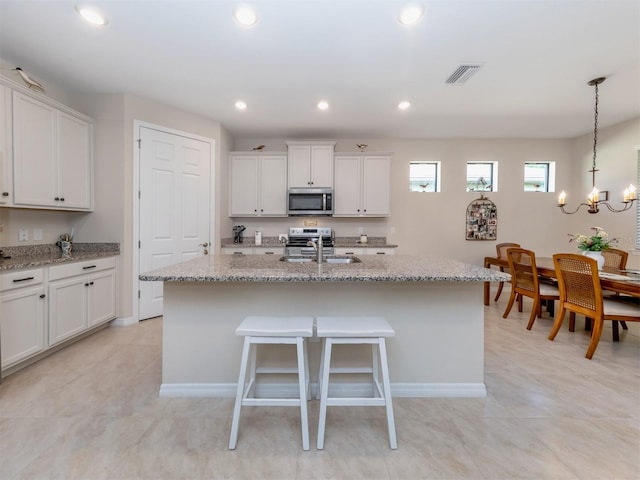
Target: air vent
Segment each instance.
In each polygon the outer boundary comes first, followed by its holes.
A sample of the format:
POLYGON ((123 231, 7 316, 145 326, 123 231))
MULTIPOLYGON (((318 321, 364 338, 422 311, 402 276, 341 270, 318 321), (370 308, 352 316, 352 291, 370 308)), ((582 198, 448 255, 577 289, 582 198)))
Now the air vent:
POLYGON ((445 83, 452 85, 462 85, 478 71, 482 66, 482 64, 462 64, 452 73, 445 83))

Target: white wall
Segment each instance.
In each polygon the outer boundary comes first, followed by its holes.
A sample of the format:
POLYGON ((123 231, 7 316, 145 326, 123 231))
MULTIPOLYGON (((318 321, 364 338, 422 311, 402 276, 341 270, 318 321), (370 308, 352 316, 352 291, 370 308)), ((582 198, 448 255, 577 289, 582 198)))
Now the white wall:
MULTIPOLYGON (((387 237, 388 242, 399 245, 398 253, 431 253, 479 264, 484 256, 494 255, 496 243, 517 242, 544 257, 562 251, 575 251, 575 247, 568 244, 568 233, 587 231, 595 223, 621 239, 620 248, 632 250, 635 228, 635 209, 619 214, 603 211, 595 217, 583 211, 574 215, 563 215, 556 206, 558 193, 563 189, 568 193, 570 206, 582 200, 591 189, 591 176, 587 172, 591 167, 592 134, 587 134, 577 139, 558 140, 506 139, 444 139, 440 140, 364 139, 337 140, 336 151, 355 151, 358 143, 368 144, 367 152, 393 151, 391 186, 391 216, 386 219, 319 219, 319 225, 332 226, 338 236, 351 236, 357 234, 361 226, 368 235, 387 237), (468 204, 479 195, 465 192, 465 163, 472 160, 497 161, 499 170, 498 191, 486 195, 498 206, 498 241, 465 241, 465 214, 468 204), (409 191, 408 182, 410 161, 442 161, 442 188, 440 193, 417 193, 409 191), (523 168, 526 161, 551 161, 556 163, 556 193, 523 192, 523 168)), ((621 200, 623 187, 637 179, 635 146, 640 143, 640 118, 599 131, 598 184, 601 190, 610 189, 614 201, 621 200)), ((234 223, 246 225, 248 235, 258 228, 271 237, 303 222, 299 219, 237 218, 234 223)), ((253 139, 236 139, 233 150, 249 150, 256 145, 266 144, 265 150, 285 150, 285 139, 253 139)), ((223 236, 230 236, 230 232, 222 231, 223 236)))

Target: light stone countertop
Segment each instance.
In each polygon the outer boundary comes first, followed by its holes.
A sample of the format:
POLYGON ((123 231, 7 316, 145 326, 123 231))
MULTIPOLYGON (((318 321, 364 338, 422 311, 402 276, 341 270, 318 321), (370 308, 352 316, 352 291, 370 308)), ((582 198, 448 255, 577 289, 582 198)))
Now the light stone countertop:
POLYGON ((289 263, 280 261, 281 256, 271 255, 209 255, 144 273, 139 276, 140 280, 151 281, 186 282, 427 282, 465 282, 510 281, 509 274, 445 258, 409 255, 377 256, 361 256, 361 263, 343 264, 329 264, 323 263, 320 268, 316 262, 304 263, 289 263))
POLYGON ((104 257, 116 256, 120 255, 119 244, 115 243, 107 243, 103 244, 97 243, 87 243, 81 244, 74 244, 72 252, 67 256, 62 256, 61 249, 53 245, 42 245, 23 247, 3 247, 3 255, 10 255, 11 258, 4 258, 0 257, 0 273, 9 271, 40 267, 63 263, 69 263, 87 260, 91 260, 104 257))

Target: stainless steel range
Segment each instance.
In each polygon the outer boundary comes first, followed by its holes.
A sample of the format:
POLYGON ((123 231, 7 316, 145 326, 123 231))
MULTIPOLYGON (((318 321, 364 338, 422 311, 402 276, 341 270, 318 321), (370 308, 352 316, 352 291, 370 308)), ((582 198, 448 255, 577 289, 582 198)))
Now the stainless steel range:
POLYGON ((323 249, 325 255, 334 255, 334 235, 330 227, 289 227, 288 242, 285 248, 285 256, 316 256, 316 252, 313 246, 307 244, 312 241, 317 243, 319 238, 322 237, 323 249))

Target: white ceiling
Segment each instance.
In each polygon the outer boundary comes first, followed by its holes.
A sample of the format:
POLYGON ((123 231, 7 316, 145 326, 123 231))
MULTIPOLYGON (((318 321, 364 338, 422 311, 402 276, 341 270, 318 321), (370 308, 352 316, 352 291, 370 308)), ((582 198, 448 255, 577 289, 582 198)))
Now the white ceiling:
MULTIPOLYGON (((241 28, 231 18, 232 9, 240 2, 209 0, 86 0, 107 14, 110 24, 100 29, 84 24, 76 13, 74 0, 0 0, 0 58, 12 66, 17 64, 35 78, 77 92, 127 92, 155 99, 220 121, 235 137, 314 138, 571 137, 593 131, 593 89, 586 82, 601 75, 609 78, 600 88, 600 127, 640 116, 640 0, 424 0, 425 17, 410 29, 397 23, 398 12, 407 2, 379 0, 246 0, 258 10, 259 22, 253 29, 241 28), (459 64, 478 61, 484 67, 462 87, 443 83, 459 64), (233 105, 239 98, 249 103, 246 112, 237 111, 233 105), (320 113, 315 104, 325 98, 332 107, 320 113), (399 111, 396 104, 405 99, 413 104, 408 111, 399 111)), ((2 75, 18 78, 7 66, 2 75)))

